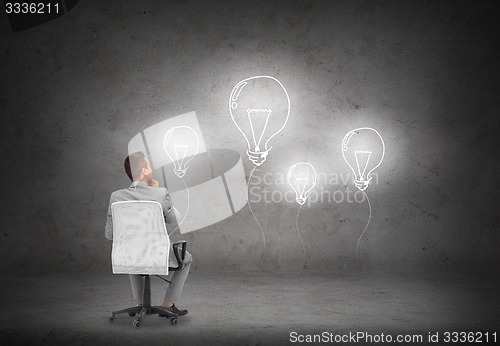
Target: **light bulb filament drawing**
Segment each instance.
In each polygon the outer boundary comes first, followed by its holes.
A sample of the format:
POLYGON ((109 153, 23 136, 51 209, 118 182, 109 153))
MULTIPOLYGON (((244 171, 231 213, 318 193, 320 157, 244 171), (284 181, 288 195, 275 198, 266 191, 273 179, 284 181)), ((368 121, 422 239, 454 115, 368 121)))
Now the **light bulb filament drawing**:
POLYGON ((248 116, 251 129, 252 133, 252 137, 254 142, 256 152, 260 152, 260 145, 268 124, 270 114, 272 113, 272 110, 262 109, 247 109, 248 116), (260 136, 257 141, 255 134, 255 129, 257 125, 257 120, 262 120, 258 118, 265 118, 264 125, 260 124, 262 128, 260 136), (252 118, 257 118, 253 121, 252 118))
POLYGON ((358 171, 360 179, 360 180, 364 180, 366 169, 368 166, 369 161, 372 153, 372 151, 354 151, 358 171), (363 166, 363 162, 365 162, 364 164, 363 166))
POLYGON ((271 148, 269 145, 270 140, 280 132, 281 132, 287 123, 290 111, 290 102, 288 94, 285 88, 276 78, 268 76, 257 76, 248 78, 237 83, 230 94, 229 103, 229 109, 231 117, 236 126, 243 136, 248 146, 247 153, 249 160, 257 166, 260 166, 266 159, 271 148))
POLYGON ((306 199, 307 199, 307 195, 305 194, 306 190, 305 191, 307 180, 307 178, 297 178, 297 200, 301 205, 304 204, 306 199))

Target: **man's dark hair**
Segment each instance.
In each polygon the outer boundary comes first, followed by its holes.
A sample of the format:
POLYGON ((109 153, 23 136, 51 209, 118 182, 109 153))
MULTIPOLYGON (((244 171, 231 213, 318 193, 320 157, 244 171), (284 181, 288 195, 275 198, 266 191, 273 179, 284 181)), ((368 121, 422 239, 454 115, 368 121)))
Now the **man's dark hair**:
POLYGON ((131 181, 137 180, 141 177, 141 169, 147 167, 146 158, 143 152, 134 152, 126 157, 124 163, 124 167, 127 174, 131 181))

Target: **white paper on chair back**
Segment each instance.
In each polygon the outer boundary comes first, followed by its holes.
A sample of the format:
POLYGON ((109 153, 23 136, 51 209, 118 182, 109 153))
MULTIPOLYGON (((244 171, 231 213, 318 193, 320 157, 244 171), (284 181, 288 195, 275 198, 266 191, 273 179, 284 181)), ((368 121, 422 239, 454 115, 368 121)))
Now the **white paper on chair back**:
POLYGON ((148 274, 167 275, 168 271, 170 242, 166 228, 161 204, 155 201, 121 201, 112 204, 113 232, 112 265, 114 274, 148 274))

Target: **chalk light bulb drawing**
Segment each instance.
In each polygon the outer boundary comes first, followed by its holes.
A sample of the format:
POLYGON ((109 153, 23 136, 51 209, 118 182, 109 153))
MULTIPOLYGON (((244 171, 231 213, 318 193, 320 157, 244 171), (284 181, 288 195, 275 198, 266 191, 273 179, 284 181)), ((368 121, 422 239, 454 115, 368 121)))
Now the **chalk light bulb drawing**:
POLYGON ((301 162, 291 166, 288 172, 287 178, 290 185, 296 194, 296 201, 302 206, 306 201, 310 191, 316 184, 317 176, 316 172, 313 166, 306 162, 301 162))
POLYGON ((249 158, 256 166, 260 166, 266 159, 270 151, 269 142, 275 136, 284 128, 288 120, 290 112, 290 102, 288 94, 285 88, 276 78, 268 76, 255 76, 240 81, 232 90, 229 100, 229 108, 232 120, 243 135, 247 143, 248 147, 247 154, 249 158))
POLYGON ((199 148, 199 140, 195 131, 190 126, 176 126, 167 131, 164 137, 164 149, 166 153, 172 161, 174 165, 174 173, 180 178, 184 177, 188 168, 187 164, 193 159, 198 152, 199 148))
POLYGON ((368 186, 372 178, 371 174, 381 163, 385 154, 385 145, 383 139, 375 129, 366 127, 352 130, 347 133, 343 139, 342 144, 342 155, 354 174, 354 184, 359 190, 364 191, 368 186))

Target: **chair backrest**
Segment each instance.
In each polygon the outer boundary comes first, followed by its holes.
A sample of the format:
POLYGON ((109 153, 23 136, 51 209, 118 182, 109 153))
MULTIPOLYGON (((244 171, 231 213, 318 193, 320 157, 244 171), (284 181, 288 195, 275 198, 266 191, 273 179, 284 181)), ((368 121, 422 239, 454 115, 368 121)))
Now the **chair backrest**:
POLYGON ((148 274, 167 275, 168 273, 170 242, 165 224, 162 207, 160 203, 155 201, 121 201, 112 203, 113 235, 112 258, 113 274, 148 274))

